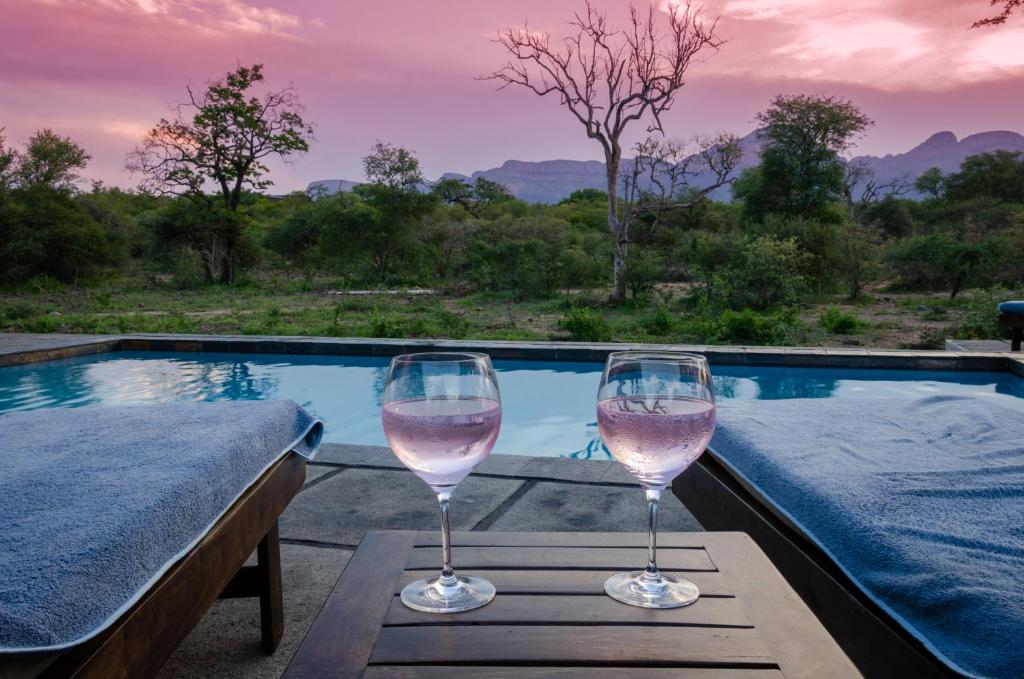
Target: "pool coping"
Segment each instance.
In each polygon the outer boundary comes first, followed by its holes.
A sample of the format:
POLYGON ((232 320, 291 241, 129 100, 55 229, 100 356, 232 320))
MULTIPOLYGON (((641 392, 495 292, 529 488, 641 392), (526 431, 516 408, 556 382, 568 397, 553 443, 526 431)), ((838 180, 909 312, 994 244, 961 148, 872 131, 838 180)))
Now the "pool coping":
POLYGON ((292 336, 249 336, 158 334, 127 334, 102 336, 55 336, 57 345, 4 350, 0 344, 0 367, 122 351, 216 352, 266 354, 379 356, 388 357, 403 353, 438 349, 483 352, 496 359, 601 362, 613 351, 638 350, 661 350, 684 351, 704 354, 712 365, 947 370, 992 371, 1005 372, 1024 377, 1024 354, 1007 352, 998 353, 805 347, 776 347, 620 343, 529 342, 426 339, 383 339, 292 336))

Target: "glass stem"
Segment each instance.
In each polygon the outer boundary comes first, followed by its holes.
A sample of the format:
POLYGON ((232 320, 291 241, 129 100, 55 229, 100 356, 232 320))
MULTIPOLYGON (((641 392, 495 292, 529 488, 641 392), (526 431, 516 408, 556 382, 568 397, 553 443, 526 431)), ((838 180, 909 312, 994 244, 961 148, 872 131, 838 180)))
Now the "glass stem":
POLYGON ((440 505, 442 528, 442 545, 443 561, 441 575, 439 579, 439 584, 447 587, 456 585, 457 581, 451 561, 451 548, 449 518, 449 508, 451 495, 450 491, 437 492, 437 497, 440 505))
POLYGON ((647 581, 657 581, 661 579, 656 563, 656 547, 657 511, 661 490, 653 490, 647 489, 645 493, 648 503, 648 563, 642 578, 647 581))

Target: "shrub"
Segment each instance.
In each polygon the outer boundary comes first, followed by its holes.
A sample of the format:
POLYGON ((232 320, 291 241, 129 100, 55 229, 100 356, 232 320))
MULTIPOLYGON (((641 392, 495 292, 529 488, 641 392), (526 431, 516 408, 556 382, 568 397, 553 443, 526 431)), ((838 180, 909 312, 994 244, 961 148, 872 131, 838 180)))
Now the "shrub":
POLYGON ((944 348, 945 344, 945 339, 950 335, 947 331, 941 328, 925 328, 920 333, 916 341, 904 342, 901 343, 901 348, 909 349, 940 350, 944 348))
POLYGON ((611 340, 611 331, 609 325, 599 312, 585 307, 572 307, 559 322, 559 327, 569 332, 570 338, 575 341, 590 342, 605 342, 611 340))
POLYGON ((894 245, 888 252, 888 258, 899 279, 898 286, 905 289, 950 290, 952 300, 961 289, 981 285, 992 285, 1006 270, 1007 253, 1012 249, 1003 237, 993 236, 972 243, 950 234, 938 233, 925 236, 911 237, 894 245))
POLYGON ((796 309, 789 309, 766 314, 749 309, 738 311, 726 310, 716 319, 705 317, 691 320, 690 330, 698 339, 702 338, 711 343, 738 343, 760 345, 778 345, 801 344, 807 339, 807 327, 799 320, 796 309))
POLYGON ((403 334, 402 329, 403 324, 401 319, 395 316, 373 313, 368 318, 368 322, 369 336, 383 338, 401 338, 403 334))
POLYGON ((514 300, 546 297, 567 285, 584 286, 604 280, 606 264, 598 254, 606 240, 603 235, 574 233, 563 220, 541 217, 514 219, 504 218, 477 226, 468 236, 460 256, 459 269, 465 272, 465 277, 478 291, 511 292, 514 300))
POLYGON ((1013 291, 998 287, 988 290, 977 291, 966 300, 962 317, 952 329, 952 336, 961 339, 1000 339, 1008 336, 1008 329, 998 326, 998 304, 1009 299, 1020 299, 1024 290, 1013 291))
POLYGON ((36 315, 36 308, 31 304, 26 302, 14 301, 0 308, 0 322, 24 320, 32 317, 36 315))
POLYGON ((739 312, 727 310, 721 315, 718 335, 722 340, 762 344, 770 344, 775 334, 775 319, 768 315, 762 315, 750 309, 745 309, 739 312))
POLYGON ((403 317, 385 314, 374 313, 369 316, 367 326, 367 336, 381 338, 394 338, 421 337, 429 334, 427 325, 421 317, 403 317))
POLYGON ((655 290, 655 283, 666 279, 665 265, 662 257, 654 249, 648 248, 633 247, 627 256, 626 283, 631 297, 635 301, 649 298, 655 290))
POLYGON ((645 321, 644 325, 644 329, 651 334, 656 335, 664 335, 668 334, 674 329, 676 322, 671 312, 664 306, 659 306, 652 316, 645 321))
POLYGON ((836 306, 830 306, 824 311, 819 319, 819 325, 826 330, 834 334, 853 334, 859 331, 864 324, 858 317, 852 314, 844 312, 836 306))
POLYGON ((723 251, 723 255, 710 278, 709 302, 720 308, 762 310, 795 303, 807 287, 807 280, 801 273, 806 257, 793 239, 779 240, 769 236, 761 236, 753 239, 739 238, 723 251))
POLYGON ((470 324, 463 315, 454 313, 443 309, 438 316, 438 322, 443 334, 449 338, 456 339, 461 339, 466 337, 469 333, 471 328, 470 324))

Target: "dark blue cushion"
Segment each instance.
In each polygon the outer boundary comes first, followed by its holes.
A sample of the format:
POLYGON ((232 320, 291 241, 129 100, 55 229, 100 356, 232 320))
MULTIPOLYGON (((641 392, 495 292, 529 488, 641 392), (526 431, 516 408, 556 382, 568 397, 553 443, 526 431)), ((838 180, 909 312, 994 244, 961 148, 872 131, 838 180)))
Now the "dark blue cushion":
POLYGON ((999 312, 1007 314, 1024 314, 1024 301, 1007 301, 1000 304, 998 308, 999 312))

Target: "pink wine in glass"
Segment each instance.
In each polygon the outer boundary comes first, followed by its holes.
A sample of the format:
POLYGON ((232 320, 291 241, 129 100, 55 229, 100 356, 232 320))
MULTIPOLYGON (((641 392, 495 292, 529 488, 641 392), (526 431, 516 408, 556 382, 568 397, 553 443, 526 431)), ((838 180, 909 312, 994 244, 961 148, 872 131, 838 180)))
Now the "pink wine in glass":
POLYGON ((454 487, 488 456, 500 430, 501 414, 500 403, 494 399, 474 397, 435 399, 418 398, 388 402, 383 405, 382 423, 386 438, 395 455, 409 468, 434 489, 454 487))
POLYGON ((639 397, 617 397, 599 401, 597 407, 598 424, 603 441, 615 458, 620 462, 649 489, 662 489, 702 454, 710 440, 715 428, 715 405, 703 399, 684 397, 639 397))

